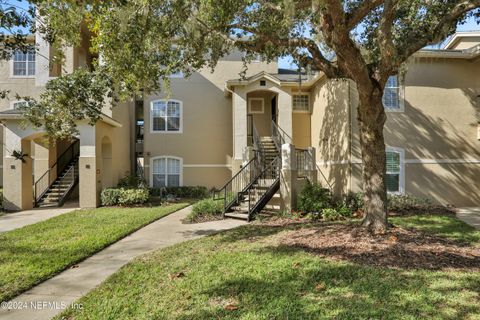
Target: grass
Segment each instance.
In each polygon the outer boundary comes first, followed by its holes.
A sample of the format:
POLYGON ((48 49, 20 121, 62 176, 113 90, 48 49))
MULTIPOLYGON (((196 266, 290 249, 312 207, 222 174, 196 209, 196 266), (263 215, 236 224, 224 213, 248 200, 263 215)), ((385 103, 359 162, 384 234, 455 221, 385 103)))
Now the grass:
POLYGON ((0 300, 4 301, 11 298, 86 258, 144 226, 156 220, 188 205, 188 203, 181 203, 166 206, 146 208, 101 208, 89 210, 80 210, 58 216, 45 221, 0 234, 0 300))
POLYGON ((389 218, 394 225, 406 228, 414 228, 429 233, 442 236, 454 240, 460 241, 471 245, 480 246, 480 231, 460 220, 453 215, 442 215, 431 214, 427 215, 415 215, 389 218))
MULTIPOLYGON (((79 301, 84 307, 80 310, 68 310, 59 316, 68 319, 281 319, 480 319, 480 306, 478 302, 480 287, 480 273, 456 270, 450 271, 410 270, 366 266, 347 262, 324 259, 301 250, 279 245, 276 239, 292 227, 249 225, 216 235, 176 245, 139 258, 124 267, 100 286, 79 301)), ((443 228, 428 228, 429 232, 455 238, 466 228, 462 225, 444 217, 433 220, 443 228)), ((416 221, 414 217, 395 218, 396 223, 414 226, 416 221)), ((418 216, 419 227, 426 229, 423 218, 418 216)), ((478 243, 473 235, 470 241, 478 243)))

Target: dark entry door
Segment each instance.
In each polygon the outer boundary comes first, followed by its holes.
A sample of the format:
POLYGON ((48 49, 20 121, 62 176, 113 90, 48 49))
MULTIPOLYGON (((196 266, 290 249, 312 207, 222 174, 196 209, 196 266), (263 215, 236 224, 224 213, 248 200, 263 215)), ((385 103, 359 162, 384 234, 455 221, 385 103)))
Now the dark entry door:
POLYGON ((271 110, 272 122, 273 120, 276 124, 277 122, 277 105, 276 100, 277 102, 277 98, 278 97, 274 96, 271 101, 271 110))

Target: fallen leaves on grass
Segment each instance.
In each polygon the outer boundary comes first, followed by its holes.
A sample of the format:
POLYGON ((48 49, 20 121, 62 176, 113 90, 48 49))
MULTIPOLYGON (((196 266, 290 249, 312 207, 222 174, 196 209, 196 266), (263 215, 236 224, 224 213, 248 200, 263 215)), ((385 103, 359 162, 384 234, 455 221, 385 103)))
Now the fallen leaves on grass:
POLYGON ((185 273, 182 271, 175 273, 169 275, 170 280, 175 280, 173 279, 181 278, 185 276, 185 273))
POLYGON ((279 241, 284 245, 303 249, 317 255, 338 260, 346 260, 361 264, 368 265, 410 269, 428 269, 433 270, 456 269, 464 269, 480 271, 480 249, 468 246, 452 240, 426 234, 419 231, 393 227, 386 235, 373 235, 367 231, 354 225, 337 224, 327 225, 323 224, 317 226, 293 230, 283 234, 279 241))

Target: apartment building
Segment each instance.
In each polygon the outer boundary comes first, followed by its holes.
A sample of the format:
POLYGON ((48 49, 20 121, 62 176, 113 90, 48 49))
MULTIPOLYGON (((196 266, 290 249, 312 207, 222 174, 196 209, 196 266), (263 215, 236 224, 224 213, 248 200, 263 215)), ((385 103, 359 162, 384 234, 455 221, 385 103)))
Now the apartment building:
MULTIPOLYGON (((260 59, 249 63, 245 77, 239 77, 243 67, 242 54, 235 52, 221 59, 213 74, 210 70, 199 70, 187 79, 180 74, 171 75, 171 89, 167 92, 145 96, 104 111, 103 119, 93 127, 79 122, 80 136, 74 138, 79 151, 69 151, 78 161, 73 160, 61 170, 52 168, 68 148, 77 150, 70 141, 47 142, 41 130, 20 127, 22 116, 14 107, 22 101, 0 101, 0 118, 3 124, 3 182, 7 209, 25 209, 40 202, 30 194, 38 196, 71 167, 78 168, 80 206, 85 207, 99 206, 99 193, 103 188, 114 185, 124 175, 134 173, 138 162, 142 167, 150 187, 203 185, 222 192, 216 196, 224 200, 229 209, 240 207, 249 199, 248 211, 260 210, 277 194, 284 209, 294 206, 295 194, 305 179, 317 180, 338 194, 362 190, 362 167, 356 113, 358 99, 354 83, 344 79, 329 80, 321 73, 303 73, 279 68, 277 62, 266 63, 260 59), (32 155, 22 164, 10 154, 15 149, 32 155), (51 175, 47 182, 39 180, 46 172, 51 175)), ((385 91, 384 104, 388 119, 384 130, 387 149, 387 192, 402 194, 406 193, 429 198, 440 203, 461 206, 479 205, 480 201, 478 178, 480 174, 479 106, 480 100, 480 33, 457 33, 439 50, 421 50, 412 57, 400 73, 390 78, 385 91)), ((32 52, 28 54, 17 53, 12 60, 1 65, 0 86, 33 96, 41 93, 47 80, 58 75, 47 60, 32 52)), ((67 60, 67 70, 89 65, 94 57, 88 55, 88 34, 82 48, 72 48, 67 60)), ((37 49, 44 57, 50 54, 48 45, 36 36, 37 49)))

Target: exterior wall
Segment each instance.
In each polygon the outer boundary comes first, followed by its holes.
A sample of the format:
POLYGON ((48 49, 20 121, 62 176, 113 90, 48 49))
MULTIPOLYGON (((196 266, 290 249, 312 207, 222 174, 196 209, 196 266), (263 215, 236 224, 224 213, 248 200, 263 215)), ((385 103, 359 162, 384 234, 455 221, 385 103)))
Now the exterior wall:
MULTIPOLYGON (((387 112, 387 120, 384 132, 386 146, 404 149, 405 154, 404 161, 405 193, 428 198, 441 203, 459 206, 478 206, 480 202, 480 187, 477 180, 480 175, 480 142, 477 135, 479 117, 477 105, 480 92, 480 63, 463 60, 419 59, 410 61, 403 76, 403 88, 404 110, 400 112, 387 112)), ((356 111, 358 100, 354 85, 350 83, 349 95, 326 87, 325 83, 319 83, 315 89, 316 95, 312 117, 312 145, 317 148, 317 162, 324 173, 334 186, 335 192, 344 192, 350 190, 357 192, 362 190, 362 179, 361 156, 356 111), (352 139, 348 137, 350 131, 346 124, 350 118, 352 139), (342 101, 346 101, 350 108, 346 108, 342 101)))
POLYGON ((465 37, 460 39, 449 49, 453 49, 460 50, 467 49, 479 44, 480 44, 480 36, 475 36, 477 37, 465 37))
MULTIPOLYGON (((250 98, 259 99, 263 99, 264 103, 264 108, 263 113, 251 113, 253 121, 259 135, 260 136, 270 136, 272 128, 271 121, 272 123, 272 100, 276 94, 272 92, 264 91, 260 91, 258 92, 252 92, 247 95, 247 104, 250 105, 250 98)), ((247 107, 247 114, 249 114, 249 106, 247 107)))
POLYGON ((351 134, 350 123, 351 115, 348 103, 351 98, 350 86, 349 82, 342 80, 324 80, 319 81, 312 91, 311 140, 312 146, 316 148, 316 159, 318 167, 321 172, 318 176, 319 182, 325 185, 330 184, 336 193, 343 193, 347 191, 351 181, 351 172, 349 163, 351 156, 350 132, 351 134))
MULTIPOLYGON (((144 139, 145 175, 148 181, 151 175, 150 166, 153 158, 163 156, 172 156, 181 158, 183 162, 183 185, 203 185, 209 187, 220 187, 231 177, 232 151, 232 99, 225 94, 224 90, 226 81, 231 79, 240 74, 243 67, 240 54, 236 53, 221 60, 212 74, 208 68, 194 73, 188 78, 172 78, 170 91, 144 97, 144 108, 145 130, 144 139), (157 133, 151 131, 150 109, 152 101, 169 98, 182 101, 183 133, 157 133)), ((277 72, 277 63, 268 64, 260 62, 250 64, 247 71, 247 77, 263 71, 277 72)))

